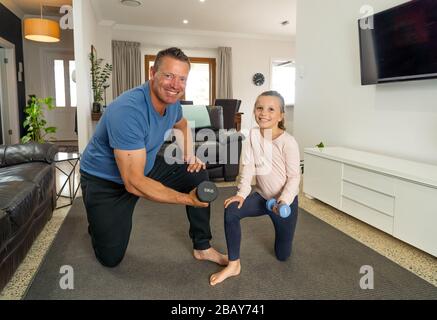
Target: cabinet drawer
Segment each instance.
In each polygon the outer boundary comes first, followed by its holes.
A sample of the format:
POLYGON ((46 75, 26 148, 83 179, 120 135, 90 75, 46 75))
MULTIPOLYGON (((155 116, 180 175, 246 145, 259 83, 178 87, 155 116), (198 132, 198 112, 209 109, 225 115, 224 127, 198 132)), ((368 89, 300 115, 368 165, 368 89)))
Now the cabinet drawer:
POLYGON ((363 187, 344 181, 342 183, 342 195, 348 198, 364 205, 371 208, 381 212, 390 216, 394 216, 394 204, 395 200, 394 197, 372 190, 363 187))
POLYGON ((378 211, 372 209, 366 206, 344 197, 342 199, 342 211, 343 211, 358 219, 363 221, 391 235, 393 232, 393 228, 394 218, 386 215, 378 211))
POLYGON ((343 174, 343 180, 359 185, 366 187, 366 188, 375 190, 388 195, 394 196, 395 184, 393 178, 385 175, 380 174, 364 169, 359 168, 345 164, 343 174))

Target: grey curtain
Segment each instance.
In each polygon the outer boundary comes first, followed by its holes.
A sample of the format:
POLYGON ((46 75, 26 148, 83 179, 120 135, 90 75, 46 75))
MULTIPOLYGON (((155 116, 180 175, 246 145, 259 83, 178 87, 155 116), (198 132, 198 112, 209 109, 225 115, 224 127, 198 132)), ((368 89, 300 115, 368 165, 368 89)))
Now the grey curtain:
POLYGON ((233 99, 232 80, 232 48, 228 47, 218 47, 218 89, 217 98, 226 99, 233 99))
POLYGON ((113 74, 113 97, 114 99, 125 91, 140 85, 141 83, 141 60, 140 43, 136 42, 116 41, 112 41, 113 74))

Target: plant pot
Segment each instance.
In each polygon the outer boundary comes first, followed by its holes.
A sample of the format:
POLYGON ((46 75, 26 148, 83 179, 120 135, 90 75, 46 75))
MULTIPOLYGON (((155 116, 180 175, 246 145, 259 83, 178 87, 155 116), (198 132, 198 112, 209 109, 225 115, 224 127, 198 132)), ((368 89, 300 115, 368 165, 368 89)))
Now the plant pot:
POLYGON ((95 113, 100 113, 101 111, 101 104, 97 102, 95 102, 93 103, 92 112, 95 113))

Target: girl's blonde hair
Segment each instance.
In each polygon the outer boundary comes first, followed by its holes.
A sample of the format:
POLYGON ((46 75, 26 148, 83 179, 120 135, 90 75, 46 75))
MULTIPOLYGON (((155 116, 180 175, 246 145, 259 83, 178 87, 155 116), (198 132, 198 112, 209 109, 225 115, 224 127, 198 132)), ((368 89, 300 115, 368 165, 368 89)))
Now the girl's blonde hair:
MULTIPOLYGON (((266 91, 262 93, 258 96, 254 106, 254 112, 258 101, 259 97, 264 96, 271 96, 276 97, 279 99, 280 103, 280 112, 283 114, 285 114, 285 103, 284 99, 280 93, 276 91, 272 90, 268 91, 266 91)), ((286 131, 285 122, 285 115, 282 120, 278 123, 278 127, 282 130, 286 131)))

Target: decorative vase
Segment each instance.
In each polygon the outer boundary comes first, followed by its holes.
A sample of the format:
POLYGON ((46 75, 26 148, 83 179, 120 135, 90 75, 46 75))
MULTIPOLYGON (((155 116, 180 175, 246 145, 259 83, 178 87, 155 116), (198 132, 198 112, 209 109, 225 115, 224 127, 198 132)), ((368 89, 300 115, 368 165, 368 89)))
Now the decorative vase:
POLYGON ((101 111, 101 104, 97 102, 95 102, 93 103, 92 112, 95 113, 100 113, 101 111))

